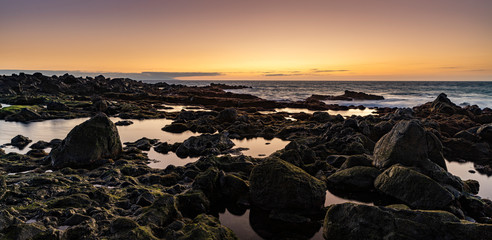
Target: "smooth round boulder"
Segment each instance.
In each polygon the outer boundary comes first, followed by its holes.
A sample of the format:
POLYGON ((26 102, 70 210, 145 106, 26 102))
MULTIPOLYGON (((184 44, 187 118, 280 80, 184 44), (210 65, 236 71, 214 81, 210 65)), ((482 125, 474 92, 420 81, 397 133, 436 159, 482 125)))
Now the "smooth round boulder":
POLYGON ((323 182, 315 178, 296 166, 280 159, 276 158, 272 158, 253 168, 250 178, 250 197, 253 204, 261 208, 271 210, 285 210, 294 211, 300 214, 307 213, 320 210, 323 206, 325 199, 326 186, 323 182))
POLYGON ((405 166, 418 166, 420 162, 429 159, 437 164, 442 168, 447 169, 442 153, 442 144, 436 136, 430 132, 426 132, 418 120, 401 121, 393 127, 391 131, 384 135, 376 144, 374 150, 374 165, 379 168, 387 168, 395 164, 401 164, 405 166))
POLYGON ((374 183, 375 188, 385 194, 395 198, 414 208, 423 209, 444 209, 450 202, 454 200, 454 196, 437 182, 426 176, 416 171, 399 165, 394 165, 386 170, 377 177, 374 183))
POLYGON ((73 128, 59 146, 52 150, 49 156, 53 167, 58 168, 68 167, 75 168, 92 168, 96 166, 101 159, 113 159, 118 158, 122 151, 122 146, 117 128, 111 120, 103 113, 98 113, 98 114, 81 124, 73 128))

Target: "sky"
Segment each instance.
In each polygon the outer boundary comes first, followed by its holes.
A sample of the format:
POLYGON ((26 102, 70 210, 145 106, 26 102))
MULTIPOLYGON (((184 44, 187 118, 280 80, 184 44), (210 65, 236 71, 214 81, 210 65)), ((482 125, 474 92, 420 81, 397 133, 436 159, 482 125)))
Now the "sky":
POLYGON ((101 73, 114 76, 119 75, 142 79, 239 80, 476 80, 492 80, 492 0, 323 0, 247 0, 41 0, 0 0, 0 73, 38 71, 50 73, 67 72, 90 75, 101 73))

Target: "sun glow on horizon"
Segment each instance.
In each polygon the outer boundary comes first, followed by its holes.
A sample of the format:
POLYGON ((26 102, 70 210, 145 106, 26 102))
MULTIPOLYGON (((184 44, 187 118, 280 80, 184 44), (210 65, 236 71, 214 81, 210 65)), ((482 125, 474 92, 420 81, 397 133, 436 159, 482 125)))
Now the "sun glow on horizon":
POLYGON ((76 1, 69 3, 59 0, 36 1, 35 0, 5 2, 0 10, 0 29, 7 37, 0 38, 0 69, 48 70, 133 73, 148 72, 172 72, 175 79, 232 80, 248 79, 255 80, 438 80, 492 80, 492 30, 488 23, 492 22, 492 1, 482 0, 461 1, 457 0, 415 1, 364 1, 360 0, 340 1, 239 1, 214 0, 210 1, 144 1, 137 3, 128 0, 88 1, 76 1), (207 74, 190 76, 189 72, 207 74))

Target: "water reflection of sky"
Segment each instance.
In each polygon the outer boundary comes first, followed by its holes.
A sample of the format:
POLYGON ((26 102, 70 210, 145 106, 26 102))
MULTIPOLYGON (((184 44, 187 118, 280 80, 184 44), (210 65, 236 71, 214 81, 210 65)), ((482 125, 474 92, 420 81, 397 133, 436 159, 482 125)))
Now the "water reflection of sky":
POLYGON ((278 108, 273 111, 259 111, 259 113, 264 114, 269 114, 277 112, 284 112, 292 114, 297 113, 301 113, 312 114, 316 112, 326 112, 330 114, 331 115, 337 115, 339 114, 344 117, 349 117, 353 115, 362 116, 367 116, 373 114, 374 114, 375 110, 373 109, 366 108, 363 110, 358 109, 340 110, 324 110, 326 111, 318 110, 310 110, 303 108, 278 108))

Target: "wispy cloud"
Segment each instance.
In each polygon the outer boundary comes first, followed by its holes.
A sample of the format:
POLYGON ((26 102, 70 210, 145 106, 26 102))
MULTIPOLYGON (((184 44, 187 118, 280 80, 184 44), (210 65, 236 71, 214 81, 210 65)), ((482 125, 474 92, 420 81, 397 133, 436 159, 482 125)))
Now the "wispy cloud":
POLYGON ((274 73, 272 74, 266 74, 263 76, 270 77, 274 77, 289 76, 298 76, 303 74, 293 73, 274 73))
POLYGON ((319 73, 325 73, 342 72, 347 72, 351 70, 343 69, 311 69, 312 72, 319 73))
POLYGON ((443 69, 452 70, 459 69, 462 67, 454 66, 445 66, 441 67, 438 67, 438 69, 443 69))

